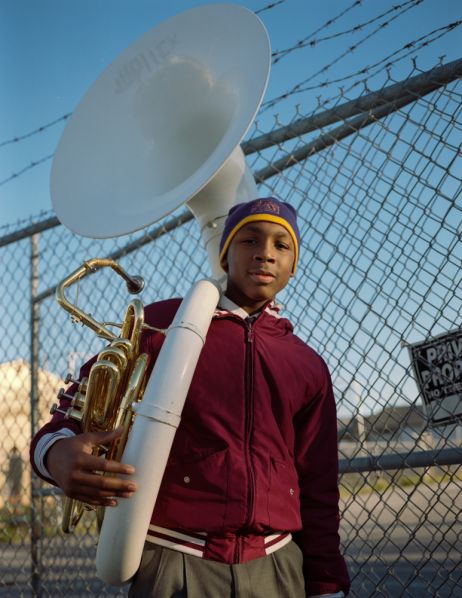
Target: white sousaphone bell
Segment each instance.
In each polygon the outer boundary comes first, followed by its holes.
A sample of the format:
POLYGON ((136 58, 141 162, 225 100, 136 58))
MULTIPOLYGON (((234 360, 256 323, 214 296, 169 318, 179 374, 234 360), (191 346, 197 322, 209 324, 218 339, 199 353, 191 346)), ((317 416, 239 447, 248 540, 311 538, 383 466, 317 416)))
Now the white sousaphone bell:
MULTIPOLYGON (((256 186, 239 144, 255 118, 266 88, 270 67, 270 47, 266 30, 256 15, 238 4, 213 4, 192 9, 176 16, 149 31, 121 54, 100 76, 85 94, 66 126, 54 158, 51 175, 51 194, 54 208, 60 221, 77 234, 94 238, 107 238, 125 234, 144 228, 186 203, 198 221, 207 251, 214 279, 224 275, 218 263, 218 246, 226 214, 231 206, 257 197, 256 186)), ((120 499, 117 507, 107 509, 100 535, 96 562, 98 574, 108 584, 118 585, 130 580, 138 568, 149 523, 183 405, 211 319, 219 298, 219 286, 216 280, 201 280, 194 285, 183 301, 170 328, 139 407, 121 461, 135 465, 138 490, 131 499, 120 499)))

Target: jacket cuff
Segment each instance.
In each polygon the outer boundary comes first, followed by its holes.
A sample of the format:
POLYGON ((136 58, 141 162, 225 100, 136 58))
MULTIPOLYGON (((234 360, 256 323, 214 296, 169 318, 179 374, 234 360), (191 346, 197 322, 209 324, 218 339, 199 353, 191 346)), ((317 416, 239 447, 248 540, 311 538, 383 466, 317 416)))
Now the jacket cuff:
POLYGON ((53 478, 50 474, 45 464, 45 461, 48 450, 59 440, 75 436, 74 432, 68 428, 62 428, 61 430, 51 433, 46 434, 39 439, 34 452, 34 462, 37 469, 43 477, 45 477, 54 482, 53 478))

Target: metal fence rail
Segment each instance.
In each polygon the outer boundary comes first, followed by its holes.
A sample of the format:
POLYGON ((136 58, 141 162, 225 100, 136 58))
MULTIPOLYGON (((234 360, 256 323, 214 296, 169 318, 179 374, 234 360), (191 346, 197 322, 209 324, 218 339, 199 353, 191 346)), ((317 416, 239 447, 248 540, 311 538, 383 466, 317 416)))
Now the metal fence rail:
MULTIPOLYGON (((462 428, 459 417, 443 426, 430 426, 414 377, 407 346, 460 327, 461 310, 462 120, 461 60, 422 74, 414 63, 406 80, 396 81, 390 67, 383 88, 351 97, 341 94, 313 115, 297 113, 291 123, 264 134, 256 124, 244 148, 263 195, 276 194, 291 202, 299 212, 303 242, 297 276, 279 298, 300 336, 322 354, 330 366, 338 405, 341 482, 342 540, 352 576, 352 596, 457 597, 462 586, 460 555, 462 547, 462 428)), ((49 408, 67 370, 73 371, 102 345, 88 330, 72 325, 53 300, 55 284, 87 258, 114 255, 130 272, 140 272, 148 282, 141 298, 146 302, 184 294, 193 281, 204 274, 205 253, 200 246, 198 230, 190 216, 182 209, 145 232, 114 240, 94 241, 75 237, 50 214, 22 229, 0 231, 2 333, 0 346, 0 596, 124 596, 126 590, 105 588, 94 575, 95 523, 89 516, 69 538, 57 531, 61 514, 60 494, 31 476, 26 462, 30 435, 48 418, 49 408)), ((106 272, 100 272, 79 285, 79 304, 96 317, 112 321, 120 319, 127 301, 123 286, 106 272)))

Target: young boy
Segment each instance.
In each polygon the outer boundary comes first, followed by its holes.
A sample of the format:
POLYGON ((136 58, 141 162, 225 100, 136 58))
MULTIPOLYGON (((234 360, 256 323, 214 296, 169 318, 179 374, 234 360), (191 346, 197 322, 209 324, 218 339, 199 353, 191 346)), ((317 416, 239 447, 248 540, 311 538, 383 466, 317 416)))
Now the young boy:
MULTIPOLYGON (((227 286, 214 316, 191 385, 154 510, 139 571, 132 581, 130 597, 246 598, 303 598, 307 596, 343 596, 348 593, 349 581, 345 562, 339 551, 338 475, 336 412, 330 377, 324 361, 293 333, 291 324, 279 315, 274 299, 296 272, 300 240, 294 209, 289 205, 271 197, 237 205, 229 211, 220 245, 220 262, 227 275, 227 286)), ((78 425, 57 414, 33 439, 31 452, 34 469, 41 477, 61 487, 67 495, 93 505, 114 506, 118 497, 130 497, 137 488, 127 479, 99 475, 103 472, 133 474, 132 467, 92 456, 92 446, 115 439, 119 433, 80 433, 78 425)), ((146 307, 146 322, 161 329, 168 327, 181 301, 173 298, 146 307)), ((142 350, 150 354, 153 365, 163 343, 161 333, 145 333, 142 350)), ((85 365, 80 375, 87 375, 90 365, 85 365)))

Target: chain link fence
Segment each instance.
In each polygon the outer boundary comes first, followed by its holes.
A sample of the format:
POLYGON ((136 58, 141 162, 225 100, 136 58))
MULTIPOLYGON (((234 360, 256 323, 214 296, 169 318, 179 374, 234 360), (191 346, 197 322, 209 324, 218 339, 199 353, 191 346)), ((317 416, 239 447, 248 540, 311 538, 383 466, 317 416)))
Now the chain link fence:
MULTIPOLYGON (((460 404, 448 410, 444 425, 432 425, 417 384, 409 347, 459 328, 461 310, 462 120, 462 60, 422 73, 414 62, 405 81, 397 81, 389 68, 380 90, 349 97, 344 92, 310 115, 297 113, 288 125, 277 124, 265 135, 257 123, 244 147, 262 196, 274 194, 290 202, 299 212, 303 242, 297 276, 279 298, 300 337, 324 356, 330 366, 337 398, 341 476, 342 541, 352 577, 352 596, 453 596, 461 596, 462 429, 460 404)), ((54 285, 89 257, 116 257, 129 272, 142 274, 147 283, 141 297, 145 303, 184 294, 196 279, 207 274, 206 258, 195 222, 182 208, 145 232, 103 242, 75 237, 50 214, 21 228, 0 230, 2 333, 0 337, 0 596, 125 596, 126 589, 106 588, 95 576, 94 563, 96 536, 94 518, 88 513, 73 536, 60 533, 61 497, 57 491, 31 476, 27 454, 31 434, 49 418, 49 409, 67 371, 77 372, 79 365, 103 346, 90 330, 72 324, 54 302, 54 285)), ((104 321, 120 321, 128 301, 123 282, 109 272, 100 271, 69 291, 84 310, 104 321)), ((455 386, 461 382, 461 345, 451 344, 454 369, 446 375, 455 386)))

